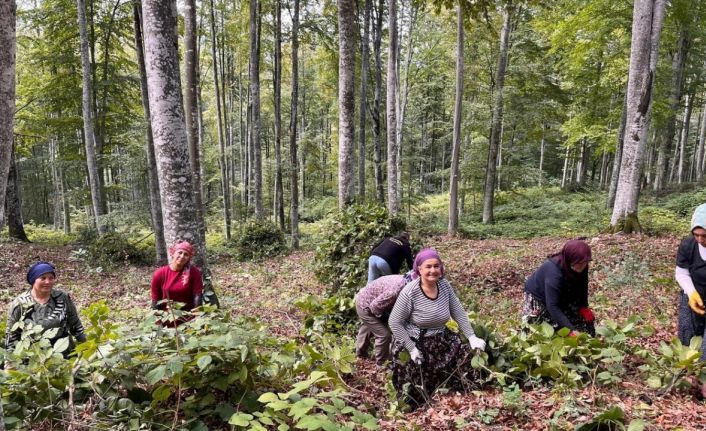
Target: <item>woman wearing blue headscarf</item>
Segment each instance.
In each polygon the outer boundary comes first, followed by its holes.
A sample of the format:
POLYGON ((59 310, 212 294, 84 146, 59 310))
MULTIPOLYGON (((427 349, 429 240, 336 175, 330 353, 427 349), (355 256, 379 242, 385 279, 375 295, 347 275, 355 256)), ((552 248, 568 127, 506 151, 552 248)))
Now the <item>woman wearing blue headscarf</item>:
POLYGON ((6 331, 5 345, 8 352, 14 351, 17 343, 21 340, 23 328, 30 324, 42 326, 44 332, 53 329, 58 329, 55 335, 49 339, 53 346, 59 339, 68 337, 69 346, 63 353, 66 358, 74 349, 74 340, 81 342, 87 340, 76 308, 70 296, 65 292, 59 289, 53 289, 56 281, 56 271, 55 266, 48 262, 40 261, 31 266, 27 274, 27 281, 32 288, 21 294, 10 303, 6 331), (22 322, 25 324, 15 328, 16 322, 22 322))
MULTIPOLYGON (((691 220, 691 235, 682 240, 677 252, 675 278, 683 291, 680 301, 678 323, 678 335, 682 344, 688 346, 692 337, 697 336, 703 336, 706 340, 706 311, 703 300, 706 296, 706 204, 702 204, 696 208, 691 220)), ((701 351, 701 360, 706 362, 706 342, 702 342, 701 351)), ((702 395, 706 398, 706 382, 701 388, 702 395)))

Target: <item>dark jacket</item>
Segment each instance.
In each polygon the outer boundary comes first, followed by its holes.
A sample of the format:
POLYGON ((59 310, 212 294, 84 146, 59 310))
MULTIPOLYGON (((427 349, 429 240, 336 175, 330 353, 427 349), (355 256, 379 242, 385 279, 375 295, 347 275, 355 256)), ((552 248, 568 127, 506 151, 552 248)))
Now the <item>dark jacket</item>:
POLYGON ((525 292, 529 293, 545 305, 553 321, 561 327, 566 327, 574 331, 574 326, 570 322, 565 313, 571 304, 581 307, 588 307, 588 269, 577 275, 574 285, 567 285, 564 275, 560 267, 551 257, 545 261, 528 279, 525 284, 525 292))
POLYGON ((693 236, 690 236, 681 241, 677 254, 676 263, 677 267, 688 269, 695 288, 702 298, 706 297, 706 262, 701 258, 697 242, 693 236))
POLYGON ((406 240, 395 237, 387 237, 372 250, 372 254, 383 258, 388 264, 393 274, 398 274, 403 260, 407 262, 409 269, 411 269, 413 265, 411 249, 409 242, 406 240))

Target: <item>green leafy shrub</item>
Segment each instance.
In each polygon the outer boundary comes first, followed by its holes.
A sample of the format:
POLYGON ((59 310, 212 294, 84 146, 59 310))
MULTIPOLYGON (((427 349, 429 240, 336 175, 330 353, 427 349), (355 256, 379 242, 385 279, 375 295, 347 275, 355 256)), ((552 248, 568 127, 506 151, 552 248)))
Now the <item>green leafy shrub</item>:
POLYGON ((76 236, 71 234, 66 234, 61 230, 53 229, 52 227, 44 225, 36 225, 32 223, 26 223, 24 227, 25 232, 31 241, 37 243, 61 246, 67 245, 75 241, 76 236))
POLYGON ((660 342, 659 354, 655 354, 646 349, 638 348, 636 354, 647 362, 638 368, 645 374, 648 386, 665 394, 675 388, 688 388, 691 384, 690 380, 693 376, 702 383, 706 383, 706 364, 700 360, 701 354, 700 349, 703 337, 693 337, 689 345, 685 346, 676 338, 667 343, 660 342))
POLYGON ((352 298, 357 290, 365 282, 367 275, 367 260, 373 247, 385 237, 397 234, 405 229, 405 224, 403 220, 389 217, 387 210, 382 206, 375 204, 354 204, 332 215, 324 224, 324 230, 330 233, 325 241, 318 245, 316 252, 316 274, 319 280, 328 285, 329 294, 339 292, 345 297, 352 298))
MULTIPOLYGON (((656 236, 659 235, 676 234, 683 235, 688 232, 689 228, 688 224, 690 215, 680 215, 679 213, 669 209, 650 206, 639 209, 639 220, 645 234, 656 236)), ((690 211, 694 211, 692 207, 690 211)))
POLYGON ((251 221, 239 227, 235 232, 230 242, 234 248, 234 254, 237 259, 242 260, 257 259, 267 257, 275 256, 283 253, 286 249, 284 234, 279 228, 269 221, 251 221))
POLYGON ((129 238, 122 234, 115 232, 109 232, 88 243, 86 250, 88 259, 92 262, 105 266, 110 266, 125 263, 140 265, 145 265, 151 263, 152 259, 151 255, 131 242, 129 238))

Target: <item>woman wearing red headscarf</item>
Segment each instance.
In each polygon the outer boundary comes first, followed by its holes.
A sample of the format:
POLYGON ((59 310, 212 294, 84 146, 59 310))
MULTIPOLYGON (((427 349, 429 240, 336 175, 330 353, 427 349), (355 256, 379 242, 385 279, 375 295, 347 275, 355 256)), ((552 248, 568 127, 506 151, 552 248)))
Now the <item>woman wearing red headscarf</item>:
POLYGON ((203 284, 201 271, 190 263, 195 253, 194 247, 185 240, 176 244, 168 250, 172 261, 168 265, 158 268, 154 273, 151 283, 151 291, 152 309, 167 310, 167 303, 159 302, 165 299, 183 304, 182 310, 189 311, 203 304, 203 284))
POLYGON ((594 316, 588 305, 588 264, 592 260, 590 247, 582 240, 569 240, 563 247, 560 252, 549 257, 528 279, 525 285, 525 293, 522 313, 524 322, 529 323, 548 322, 557 329, 565 327, 571 330, 572 336, 579 332, 585 332, 593 336, 595 335, 594 316))

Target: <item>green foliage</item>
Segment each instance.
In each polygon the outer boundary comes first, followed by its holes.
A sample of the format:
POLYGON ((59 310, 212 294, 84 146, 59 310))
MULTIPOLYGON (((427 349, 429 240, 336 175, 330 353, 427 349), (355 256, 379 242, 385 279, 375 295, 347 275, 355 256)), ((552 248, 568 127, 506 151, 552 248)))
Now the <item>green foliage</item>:
POLYGON ((61 230, 57 230, 45 225, 38 225, 31 223, 24 224, 25 233, 32 242, 50 245, 61 246, 67 245, 75 241, 75 236, 66 234, 61 230))
POLYGON ((390 218, 385 207, 370 203, 352 205, 334 214, 326 220, 323 230, 330 233, 325 241, 318 245, 316 252, 316 274, 319 280, 328 285, 328 293, 338 293, 344 297, 352 298, 359 287, 365 283, 367 272, 367 260, 373 247, 385 237, 397 234, 405 229, 405 223, 400 219, 390 218))
POLYGON ((342 295, 334 295, 326 297, 322 299, 313 295, 309 295, 294 304, 305 313, 305 318, 303 324, 302 331, 305 336, 309 337, 315 334, 320 334, 329 333, 334 334, 351 333, 353 329, 358 323, 358 319, 355 309, 355 305, 353 297, 346 297, 342 295))
POLYGON ((675 388, 685 388, 691 385, 689 379, 695 377, 702 382, 706 382, 706 364, 700 360, 701 354, 700 349, 703 337, 694 337, 688 346, 682 345, 677 338, 668 343, 660 342, 659 355, 639 347, 636 351, 636 355, 647 361, 638 368, 646 375, 647 384, 650 388, 659 389, 663 394, 675 388))
POLYGON ((87 243, 86 252, 87 258, 93 263, 105 266, 111 266, 126 263, 138 265, 145 265, 151 263, 151 255, 145 250, 134 245, 128 237, 122 234, 115 232, 108 232, 103 235, 87 243))
POLYGON ((651 273, 647 262, 641 259, 637 254, 631 253, 627 253, 622 260, 615 263, 607 262, 597 270, 605 275, 605 279, 602 285, 605 289, 612 290, 619 290, 629 286, 648 285, 651 273))
POLYGON ((234 233, 230 241, 225 245, 232 245, 234 248, 234 255, 237 259, 242 260, 258 259, 266 257, 276 256, 284 252, 286 248, 284 233, 276 226, 271 222, 266 220, 264 221, 251 221, 240 226, 234 233))
POLYGON ((598 431, 603 430, 628 431, 642 431, 645 426, 644 422, 641 420, 634 420, 626 427, 625 421, 626 421, 625 415, 620 407, 615 406, 594 417, 588 422, 579 425, 575 427, 575 431, 598 431))

